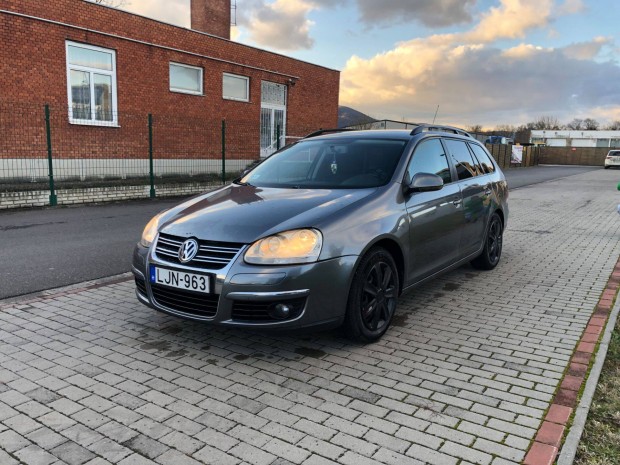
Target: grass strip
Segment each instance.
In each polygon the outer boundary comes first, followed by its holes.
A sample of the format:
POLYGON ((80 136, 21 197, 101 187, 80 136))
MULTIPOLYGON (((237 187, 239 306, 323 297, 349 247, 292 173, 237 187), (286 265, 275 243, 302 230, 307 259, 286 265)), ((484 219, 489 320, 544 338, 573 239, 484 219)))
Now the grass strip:
POLYGON ((579 446, 574 465, 620 465, 620 317, 612 333, 607 355, 579 446))

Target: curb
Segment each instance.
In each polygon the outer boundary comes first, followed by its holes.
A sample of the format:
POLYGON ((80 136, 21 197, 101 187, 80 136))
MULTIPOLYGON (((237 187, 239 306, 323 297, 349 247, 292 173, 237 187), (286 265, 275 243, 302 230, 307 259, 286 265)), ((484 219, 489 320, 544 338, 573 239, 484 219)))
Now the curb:
POLYGON ((565 431, 570 419, 574 420, 564 444, 558 465, 572 465, 593 398, 603 364, 606 358, 608 345, 620 308, 620 298, 612 310, 612 305, 620 285, 620 258, 615 266, 599 301, 578 343, 548 411, 523 462, 524 465, 552 465, 557 458, 565 431), (580 390, 585 385, 583 395, 577 407, 577 401, 580 390), (592 358, 596 351, 595 359, 592 366, 592 358), (604 337, 598 346, 602 333, 604 337), (591 366, 590 376, 586 377, 591 366))
POLYGON ((104 286, 125 282, 133 279, 133 274, 130 272, 110 276, 65 286, 13 297, 8 298, 0 301, 0 311, 4 309, 18 305, 26 305, 32 302, 37 301, 50 299, 65 295, 77 293, 85 290, 94 289, 104 286))

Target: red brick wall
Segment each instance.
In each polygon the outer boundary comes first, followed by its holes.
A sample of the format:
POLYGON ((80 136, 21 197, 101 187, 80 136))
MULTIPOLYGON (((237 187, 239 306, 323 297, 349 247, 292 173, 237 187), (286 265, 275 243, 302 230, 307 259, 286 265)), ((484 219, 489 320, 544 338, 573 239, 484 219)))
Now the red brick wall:
MULTIPOLYGON (((143 150, 144 140, 143 122, 148 112, 157 115, 179 115, 187 119, 218 122, 224 118, 231 122, 244 123, 253 133, 247 136, 258 140, 260 108, 261 79, 288 85, 289 77, 248 68, 244 65, 299 77, 295 85, 288 88, 287 121, 288 135, 300 135, 309 129, 336 127, 339 90, 339 72, 250 47, 79 0, 0 0, 0 10, 8 10, 90 29, 86 31, 4 13, 0 14, 0 101, 25 102, 37 104, 50 103, 61 123, 77 142, 75 156, 80 156, 80 139, 118 140, 124 146, 135 146, 143 150), (65 40, 76 41, 116 50, 119 123, 122 128, 104 128, 69 125, 66 116, 67 94, 65 40), (204 96, 195 96, 169 92, 169 61, 203 67, 204 71, 204 96), (250 76, 250 103, 222 99, 222 72, 250 76), (141 41, 235 62, 242 65, 230 64, 96 33, 103 32, 141 41), (139 140, 129 140, 139 126, 139 140)), ((127 156, 127 151, 119 150, 118 156, 127 156)))
POLYGON ((191 28, 195 30, 215 35, 226 39, 230 39, 231 16, 231 4, 230 0, 191 0, 191 28))

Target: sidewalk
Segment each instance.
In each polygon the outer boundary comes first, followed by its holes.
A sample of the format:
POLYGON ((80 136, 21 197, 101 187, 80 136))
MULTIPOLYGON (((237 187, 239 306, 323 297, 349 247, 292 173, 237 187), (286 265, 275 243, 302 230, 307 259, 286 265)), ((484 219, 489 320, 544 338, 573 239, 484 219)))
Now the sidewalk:
POLYGON ((203 326, 157 313, 137 303, 131 281, 73 290, 35 299, 0 304, 0 463, 120 465, 273 464, 414 464, 463 465, 468 463, 505 465, 522 461, 539 427, 570 358, 620 255, 620 219, 616 213, 618 172, 599 170, 510 192, 510 224, 504 240, 504 257, 495 272, 480 272, 465 266, 404 296, 393 326, 379 344, 356 346, 332 332, 298 337, 274 336, 203 326))

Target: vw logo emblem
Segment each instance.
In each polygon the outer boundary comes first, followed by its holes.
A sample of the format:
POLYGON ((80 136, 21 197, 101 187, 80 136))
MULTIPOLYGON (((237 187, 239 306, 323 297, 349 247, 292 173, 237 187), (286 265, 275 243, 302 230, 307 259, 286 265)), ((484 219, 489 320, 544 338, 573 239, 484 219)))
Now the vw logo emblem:
POLYGON ((199 247, 197 241, 193 239, 187 239, 181 246, 178 253, 178 258, 181 263, 188 263, 197 255, 199 247))

